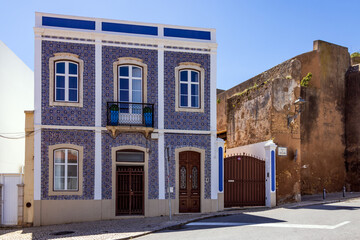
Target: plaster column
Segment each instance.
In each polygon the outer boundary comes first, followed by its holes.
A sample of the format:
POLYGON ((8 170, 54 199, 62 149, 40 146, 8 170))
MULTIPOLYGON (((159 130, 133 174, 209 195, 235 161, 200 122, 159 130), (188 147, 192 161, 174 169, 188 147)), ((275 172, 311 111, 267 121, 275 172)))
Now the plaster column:
POLYGON ((216 160, 217 158, 218 172, 216 175, 216 178, 217 184, 216 184, 218 192, 218 211, 220 211, 224 210, 224 146, 225 142, 223 139, 217 138, 216 143, 217 155, 216 160))
POLYGON ((266 180, 265 184, 266 194, 266 198, 265 202, 267 207, 272 207, 276 206, 276 149, 277 145, 271 140, 270 140, 264 145, 265 151, 265 174, 266 174, 265 178, 266 180))

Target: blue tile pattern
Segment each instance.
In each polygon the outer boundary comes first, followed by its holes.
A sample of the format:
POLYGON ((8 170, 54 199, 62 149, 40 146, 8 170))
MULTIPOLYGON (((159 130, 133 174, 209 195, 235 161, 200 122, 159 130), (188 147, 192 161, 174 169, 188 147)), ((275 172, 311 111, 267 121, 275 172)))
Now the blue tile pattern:
POLYGON ((71 130, 42 130, 41 137, 41 200, 68 200, 83 199, 85 200, 94 199, 94 171, 95 141, 95 135, 93 131, 71 130), (72 195, 62 196, 48 196, 49 186, 49 168, 48 147, 56 144, 72 144, 84 147, 83 170, 83 195, 81 196, 72 195))
POLYGON ((210 54, 204 54, 180 52, 165 51, 164 61, 165 63, 164 71, 165 75, 165 81, 164 85, 165 93, 164 99, 165 105, 164 111, 165 111, 164 127, 167 129, 201 130, 210 130, 210 54), (204 94, 204 113, 192 112, 175 112, 175 67, 182 62, 192 62, 200 64, 205 71, 204 94))
POLYGON ((95 122, 95 45, 91 44, 86 44, 70 43, 51 41, 42 41, 42 107, 41 109, 42 125, 55 125, 78 126, 94 126, 95 122), (49 58, 54 56, 54 53, 71 53, 79 55, 79 58, 84 61, 83 86, 83 108, 75 107, 55 106, 49 107, 49 58))
POLYGON ((138 146, 150 149, 149 155, 148 166, 148 180, 149 184, 148 189, 148 199, 157 199, 159 194, 158 187, 158 144, 157 140, 150 140, 145 138, 143 134, 139 133, 121 133, 114 139, 111 137, 108 131, 103 131, 102 134, 102 199, 112 199, 112 188, 116 189, 115 188, 115 183, 112 183, 112 162, 111 149, 114 147, 129 145, 138 146))
MULTIPOLYGON (((194 147, 202 149, 205 149, 205 176, 200 176, 205 180, 205 178, 211 179, 211 139, 210 135, 203 135, 187 134, 189 135, 181 134, 165 134, 165 146, 170 146, 170 183, 174 188, 174 193, 171 194, 171 198, 175 200, 175 194, 177 186, 175 186, 175 149, 185 147, 194 147)), ((204 195, 205 199, 211 199, 211 184, 210 180, 207 184, 205 181, 205 193, 204 195)), ((166 180, 165 187, 165 193, 168 185, 166 180)), ((165 174, 167 171, 167 167, 165 163, 165 174)), ((166 192, 166 197, 168 196, 166 192)))

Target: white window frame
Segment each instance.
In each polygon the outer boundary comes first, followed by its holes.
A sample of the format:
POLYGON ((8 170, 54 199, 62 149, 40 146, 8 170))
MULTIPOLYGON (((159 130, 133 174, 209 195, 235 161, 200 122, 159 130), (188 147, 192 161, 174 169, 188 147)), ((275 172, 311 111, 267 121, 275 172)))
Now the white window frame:
POLYGON ((200 108, 200 74, 199 72, 192 69, 183 69, 179 71, 180 78, 179 81, 180 79, 179 85, 180 83, 179 94, 180 98, 179 99, 179 107, 184 108, 200 108), (192 85, 197 85, 198 87, 198 96, 197 94, 198 100, 198 107, 194 107, 190 105, 192 105, 192 93, 191 89, 192 85), (187 105, 181 105, 181 95, 182 97, 181 90, 181 84, 186 84, 187 86, 187 105), (198 73, 198 82, 191 82, 192 72, 194 72, 198 73), (183 82, 185 81, 181 81, 181 74, 182 72, 186 72, 187 74, 187 80, 189 81, 183 82))
POLYGON ((78 103, 79 101, 79 64, 76 62, 64 60, 59 60, 54 63, 55 65, 55 80, 54 78, 55 84, 55 97, 54 101, 59 102, 64 102, 62 101, 69 102, 74 102, 78 103), (62 100, 57 100, 57 93, 56 80, 57 76, 63 76, 64 78, 64 92, 65 90, 64 98, 66 99, 62 100), (77 96, 77 97, 76 101, 71 101, 69 98, 69 89, 76 90, 77 96), (69 85, 70 79, 70 77, 76 77, 77 81, 77 87, 76 89, 72 88, 71 89, 69 85), (77 67, 77 74, 70 74, 69 71, 69 67, 70 63, 75 64, 77 67), (60 63, 64 63, 65 65, 65 73, 58 73, 57 70, 57 64, 60 63))
POLYGON ((54 165, 53 169, 54 173, 54 180, 53 187, 54 191, 77 191, 79 186, 79 168, 78 164, 79 160, 79 153, 77 150, 73 149, 57 149, 53 151, 54 157, 54 165), (71 178, 76 178, 74 177, 69 177, 68 174, 68 166, 76 166, 77 168, 77 175, 76 177, 77 181, 77 185, 76 189, 69 189, 68 186, 68 179, 71 178), (64 163, 56 163, 55 160, 55 153, 59 151, 63 151, 65 152, 65 156, 64 163), (69 163, 68 160, 69 151, 75 151, 76 153, 77 158, 76 163, 69 163), (56 178, 64 178, 64 189, 57 189, 55 188, 56 184, 56 178), (56 166, 64 166, 64 176, 61 176, 59 177, 55 175, 56 171, 55 172, 56 166))
POLYGON ((129 103, 142 103, 143 99, 143 70, 141 66, 130 64, 125 64, 123 65, 118 65, 118 87, 119 85, 118 92, 118 96, 119 96, 118 100, 120 103, 120 80, 121 78, 125 78, 128 79, 129 83, 129 88, 127 89, 129 92, 129 103), (141 97, 140 102, 133 102, 132 98, 133 96, 133 88, 132 84, 133 80, 140 80, 141 82, 141 90, 140 88, 141 97), (124 76, 120 76, 120 68, 123 67, 129 67, 129 75, 128 77, 124 76), (141 70, 141 77, 133 77, 132 75, 132 71, 134 67, 140 68, 141 70))
POLYGON ((49 106, 64 106, 79 107, 83 107, 83 82, 84 60, 80 59, 78 55, 70 53, 55 53, 54 56, 49 59, 49 106), (76 76, 74 75, 68 75, 68 71, 69 61, 78 65, 78 72, 77 76, 78 80, 77 93, 78 98, 76 102, 72 101, 69 101, 68 97, 69 87, 69 76, 76 76), (58 75, 65 76, 65 100, 56 100, 56 76, 58 75), (61 62, 65 62, 65 74, 57 74, 55 64, 61 62))
MULTIPOLYGON (((143 60, 138 58, 128 57, 122 57, 117 59, 117 61, 113 63, 113 69, 114 89, 114 102, 118 102, 119 100, 119 82, 120 78, 119 73, 119 68, 120 66, 129 65, 134 65, 138 67, 142 68, 142 101, 143 103, 147 103, 147 65, 143 63, 143 60)), ((129 98, 130 100, 130 95, 129 98)))
MULTIPOLYGON (((81 146, 70 144, 58 144, 56 145, 52 145, 48 147, 49 167, 49 177, 48 194, 49 196, 70 195, 83 195, 83 155, 84 157, 83 147, 81 146), (67 182, 67 165, 69 165, 67 160, 67 154, 65 154, 65 159, 66 159, 64 164, 55 164, 55 152, 58 150, 76 150, 78 155, 77 162, 77 166, 78 173, 77 177, 78 181, 78 189, 74 190, 75 189, 66 190, 67 182), (55 190, 55 165, 65 165, 65 189, 55 190)), ((71 166, 75 164, 70 164, 71 166)))
POLYGON ((204 88, 205 72, 203 68, 202 68, 200 64, 189 62, 182 62, 176 67, 175 68, 175 111, 180 112, 178 111, 191 112, 204 112, 204 88), (188 87, 188 106, 181 106, 180 91, 180 75, 181 71, 185 71, 183 70, 188 70, 188 83, 187 81, 188 87), (199 82, 198 80, 199 89, 198 93, 199 101, 199 107, 191 107, 191 84, 193 84, 191 81, 191 71, 193 71, 198 72, 199 76, 199 82), (190 74, 190 79, 189 77, 190 74))

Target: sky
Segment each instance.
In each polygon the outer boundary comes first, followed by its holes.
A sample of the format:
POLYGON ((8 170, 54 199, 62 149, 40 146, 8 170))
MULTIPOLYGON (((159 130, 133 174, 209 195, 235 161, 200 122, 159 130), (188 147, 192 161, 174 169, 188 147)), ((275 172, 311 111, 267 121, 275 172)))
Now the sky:
POLYGON ((218 46, 217 63, 217 88, 228 89, 277 65, 286 60, 295 56, 312 50, 314 40, 322 40, 348 47, 350 53, 360 51, 359 10, 359 0, 251 0, 246 1, 238 0, 129 0, 64 0, 60 1, 44 0, 0 0, 0 38, 32 71, 34 67, 34 36, 33 32, 35 12, 42 12, 68 15, 153 23, 158 23, 192 27, 215 28, 218 46))

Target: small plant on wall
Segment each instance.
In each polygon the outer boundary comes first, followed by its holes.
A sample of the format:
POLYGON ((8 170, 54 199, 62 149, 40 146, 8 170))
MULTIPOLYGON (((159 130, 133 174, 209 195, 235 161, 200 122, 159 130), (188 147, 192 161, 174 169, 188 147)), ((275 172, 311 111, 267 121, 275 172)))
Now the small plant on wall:
POLYGON ((360 57, 360 52, 355 52, 351 54, 352 59, 354 57, 360 57))
POLYGON ((308 87, 312 77, 312 73, 310 71, 301 81, 300 85, 303 87, 308 87))

